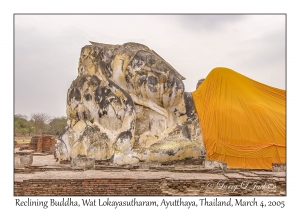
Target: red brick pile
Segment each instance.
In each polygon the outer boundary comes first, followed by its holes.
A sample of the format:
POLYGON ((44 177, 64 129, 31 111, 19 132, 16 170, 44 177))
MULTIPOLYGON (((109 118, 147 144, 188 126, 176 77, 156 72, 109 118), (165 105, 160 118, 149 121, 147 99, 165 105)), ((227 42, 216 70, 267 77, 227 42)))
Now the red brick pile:
POLYGON ((29 145, 29 150, 33 150, 36 152, 44 152, 53 153, 55 149, 56 139, 55 140, 54 136, 46 135, 41 135, 39 136, 33 136, 29 145))

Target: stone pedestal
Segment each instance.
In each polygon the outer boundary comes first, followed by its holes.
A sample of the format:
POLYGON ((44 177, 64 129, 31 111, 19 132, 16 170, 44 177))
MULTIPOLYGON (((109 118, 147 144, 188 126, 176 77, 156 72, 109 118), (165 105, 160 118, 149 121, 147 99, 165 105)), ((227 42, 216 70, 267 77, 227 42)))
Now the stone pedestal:
POLYGON ((87 156, 83 155, 78 155, 77 157, 73 158, 72 157, 71 164, 72 167, 81 168, 85 170, 94 170, 95 168, 95 159, 93 158, 87 158, 87 156))
POLYGON ((19 151, 15 152, 14 157, 14 168, 22 168, 31 166, 33 162, 33 155, 32 155, 34 151, 32 150, 22 150, 24 151, 19 151))
POLYGON ((205 160, 204 163, 204 167, 207 169, 220 169, 224 171, 228 170, 227 169, 227 164, 224 162, 215 161, 209 160, 205 160))
POLYGON ((160 167, 161 165, 161 163, 159 162, 139 162, 138 165, 140 169, 149 169, 151 167, 160 167))

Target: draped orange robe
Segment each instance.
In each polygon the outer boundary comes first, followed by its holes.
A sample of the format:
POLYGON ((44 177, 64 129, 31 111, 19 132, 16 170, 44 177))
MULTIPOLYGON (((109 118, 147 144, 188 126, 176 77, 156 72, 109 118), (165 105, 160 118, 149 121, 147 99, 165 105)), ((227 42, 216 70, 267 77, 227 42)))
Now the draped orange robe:
POLYGON ((192 93, 197 113, 199 118, 208 160, 214 160, 226 162, 229 168, 272 169, 272 163, 286 163, 286 91, 262 84, 227 68, 215 68, 209 74, 202 84, 192 93))

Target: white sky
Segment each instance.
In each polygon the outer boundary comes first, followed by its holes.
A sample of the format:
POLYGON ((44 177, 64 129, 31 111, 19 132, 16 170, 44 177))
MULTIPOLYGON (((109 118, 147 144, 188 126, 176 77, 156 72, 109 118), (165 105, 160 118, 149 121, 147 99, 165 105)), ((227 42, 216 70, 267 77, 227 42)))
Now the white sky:
POLYGON ((122 44, 128 42, 136 42, 144 44, 154 50, 186 78, 184 82, 187 93, 194 91, 198 80, 205 77, 213 68, 221 66, 227 67, 258 81, 278 88, 285 89, 286 74, 285 63, 285 52, 286 15, 192 15, 186 15, 15 15, 15 114, 24 114, 29 116, 34 113, 39 112, 47 113, 53 116, 64 116, 66 112, 66 97, 68 88, 77 75, 77 67, 81 47, 88 45, 90 41, 113 44, 122 44))

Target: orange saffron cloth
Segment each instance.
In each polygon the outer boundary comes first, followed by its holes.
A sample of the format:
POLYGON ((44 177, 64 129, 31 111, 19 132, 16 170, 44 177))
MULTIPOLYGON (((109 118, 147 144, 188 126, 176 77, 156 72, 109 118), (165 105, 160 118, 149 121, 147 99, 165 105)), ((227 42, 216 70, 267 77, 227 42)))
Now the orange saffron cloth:
POLYGON ((220 67, 212 70, 204 81, 192 94, 196 109, 199 118, 206 150, 207 160, 214 160, 226 162, 229 168, 268 169, 272 169, 272 163, 286 163, 286 91, 262 84, 232 70, 227 68, 220 67))

